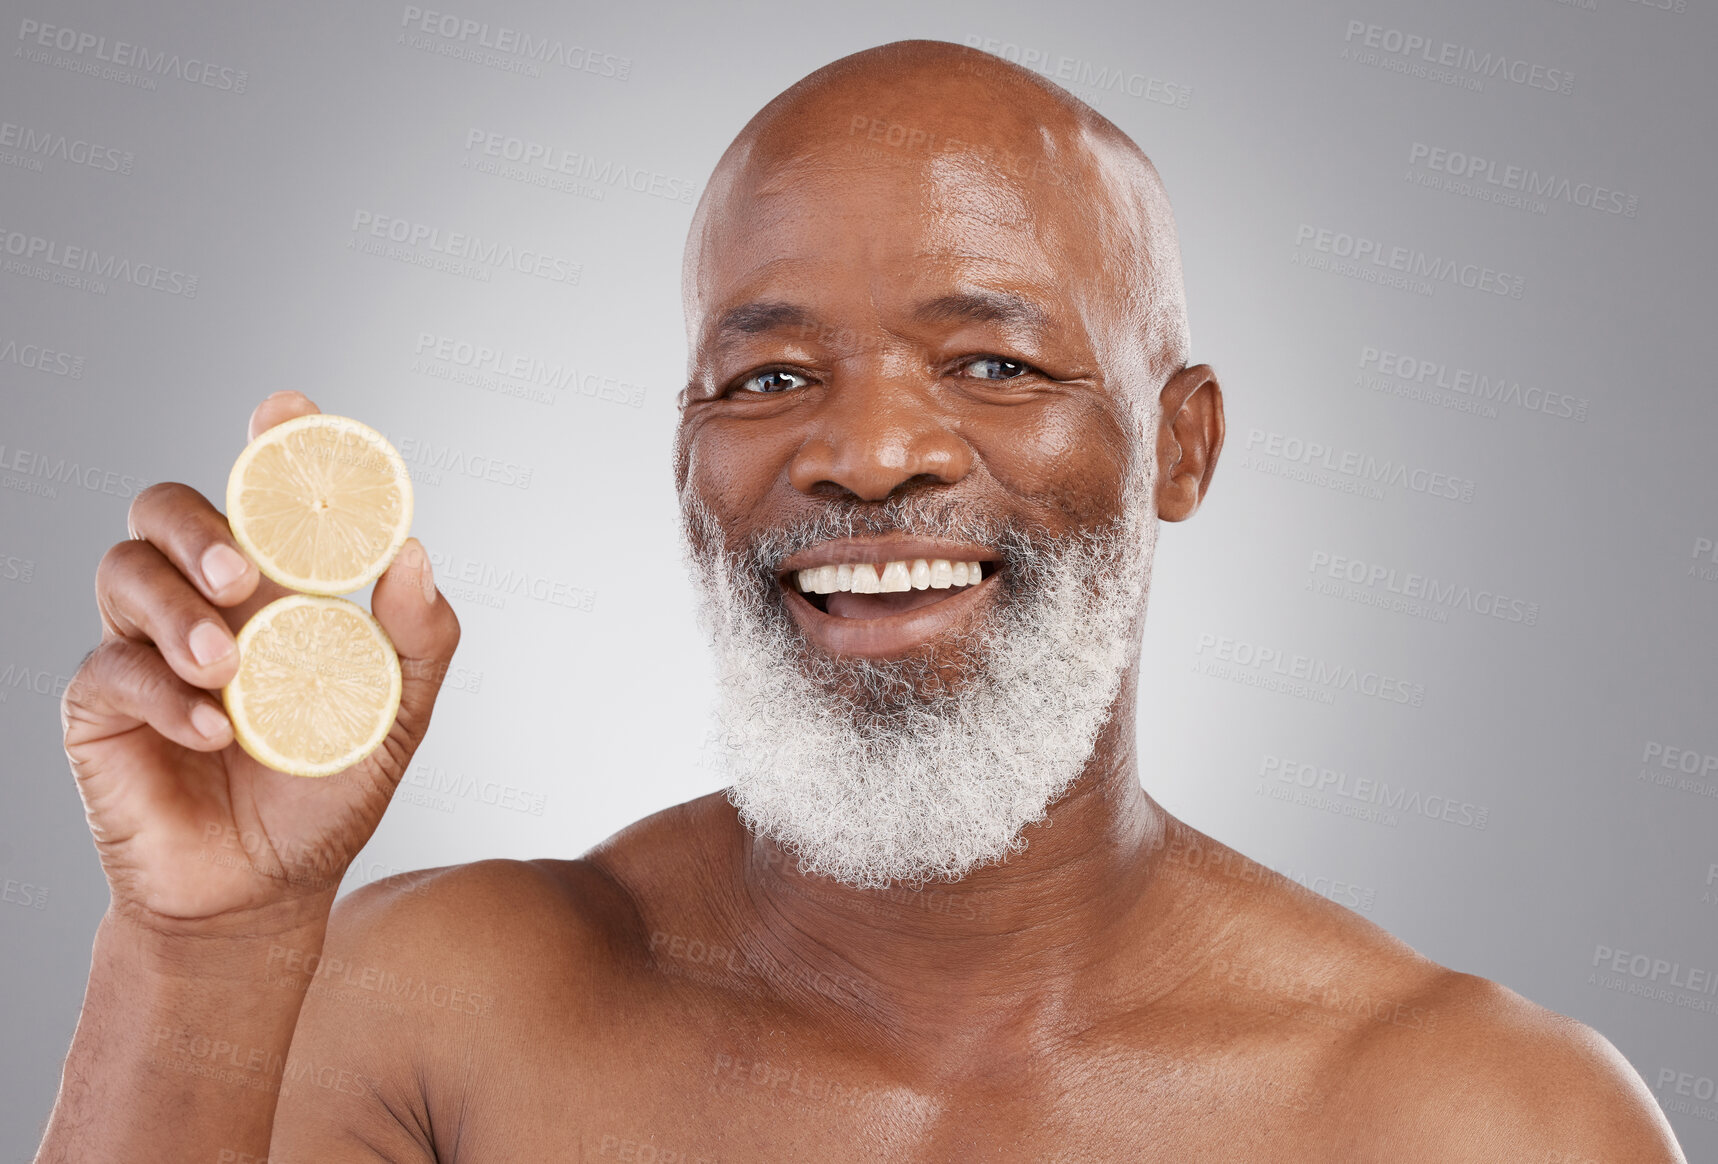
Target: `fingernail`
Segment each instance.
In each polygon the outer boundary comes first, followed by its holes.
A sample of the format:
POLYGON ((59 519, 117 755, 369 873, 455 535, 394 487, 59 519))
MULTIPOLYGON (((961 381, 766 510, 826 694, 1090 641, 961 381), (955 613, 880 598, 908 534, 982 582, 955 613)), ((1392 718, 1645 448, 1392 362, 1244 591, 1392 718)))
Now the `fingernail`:
POLYGON ((207 549, 201 559, 201 568, 211 592, 218 593, 243 576, 247 568, 246 560, 233 548, 218 542, 207 549))
POLYGON ((199 703, 191 710, 190 717, 193 725, 206 739, 213 740, 224 738, 229 729, 229 723, 225 715, 211 704, 199 703))
POLYGON ((206 620, 193 627, 188 636, 188 646, 193 656, 200 665, 207 666, 226 657, 233 650, 234 643, 229 633, 212 621, 206 620))
POLYGON ((426 551, 418 540, 414 537, 407 539, 403 552, 407 557, 405 564, 408 571, 416 571, 421 593, 426 603, 432 605, 436 602, 437 593, 432 566, 426 551))

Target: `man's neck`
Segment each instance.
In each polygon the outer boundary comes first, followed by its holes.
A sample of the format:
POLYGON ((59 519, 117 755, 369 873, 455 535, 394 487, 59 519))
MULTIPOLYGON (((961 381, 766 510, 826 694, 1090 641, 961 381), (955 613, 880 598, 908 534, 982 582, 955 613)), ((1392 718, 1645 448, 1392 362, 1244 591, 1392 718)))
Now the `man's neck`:
POLYGON ((1070 790, 1050 808, 1047 820, 1026 829, 1027 850, 950 883, 932 883, 919 888, 860 889, 799 871, 795 859, 772 841, 744 833, 738 870, 738 920, 780 986, 809 1006, 874 1025, 895 1041, 959 1054, 952 1042, 982 1042, 987 1030, 1057 1007, 1081 980, 1103 978, 1111 961, 1137 944, 1144 903, 1171 820, 1141 789, 1134 752, 1134 682, 1130 673, 1090 760, 1070 790))

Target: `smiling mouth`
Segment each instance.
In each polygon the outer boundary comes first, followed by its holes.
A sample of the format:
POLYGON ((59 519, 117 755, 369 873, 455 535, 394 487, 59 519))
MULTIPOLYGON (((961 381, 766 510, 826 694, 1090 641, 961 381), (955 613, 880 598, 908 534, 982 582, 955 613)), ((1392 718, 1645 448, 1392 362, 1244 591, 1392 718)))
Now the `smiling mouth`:
POLYGON ((904 657, 942 642, 957 641, 978 626, 998 595, 999 574, 1008 568, 1002 554, 980 543, 887 536, 832 539, 807 548, 781 561, 774 572, 789 615, 813 648, 829 655, 879 659, 904 657))
POLYGON ((843 619, 876 619, 931 606, 975 586, 1000 569, 1001 563, 988 561, 915 558, 832 564, 790 571, 783 577, 783 587, 792 590, 818 611, 843 619))

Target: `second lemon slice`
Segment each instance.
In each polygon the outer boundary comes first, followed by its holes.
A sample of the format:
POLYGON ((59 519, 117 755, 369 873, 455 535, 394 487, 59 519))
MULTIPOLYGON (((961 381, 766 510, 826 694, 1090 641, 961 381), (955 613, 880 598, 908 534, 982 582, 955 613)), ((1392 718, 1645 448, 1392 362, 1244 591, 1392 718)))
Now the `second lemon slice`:
POLYGON ((396 718, 402 691, 402 672, 394 649, 384 630, 368 613, 345 599, 293 594, 266 605, 250 618, 238 635, 239 670, 222 694, 239 745, 254 758, 273 769, 300 776, 330 776, 367 757, 384 741, 396 718))
POLYGON ((296 591, 324 595, 348 593, 369 584, 385 570, 408 536, 413 508, 411 481, 402 457, 379 432, 355 420, 337 415, 313 414, 291 419, 265 431, 246 447, 233 466, 227 488, 227 517, 235 538, 267 577, 296 591))

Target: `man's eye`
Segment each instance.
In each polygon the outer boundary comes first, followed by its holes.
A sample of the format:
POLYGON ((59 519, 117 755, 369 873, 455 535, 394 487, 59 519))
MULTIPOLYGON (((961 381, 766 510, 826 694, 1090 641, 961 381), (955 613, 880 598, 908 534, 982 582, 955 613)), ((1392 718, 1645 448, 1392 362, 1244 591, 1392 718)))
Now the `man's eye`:
POLYGON ((977 378, 987 380, 1003 380, 1012 379, 1025 374, 1031 370, 1028 365, 1020 361, 1002 357, 986 356, 968 362, 965 366, 977 378))
POLYGON ((796 373, 779 369, 772 369, 755 374, 737 383, 736 388, 745 392, 760 394, 770 394, 782 392, 797 387, 802 387, 810 383, 807 378, 796 373))

